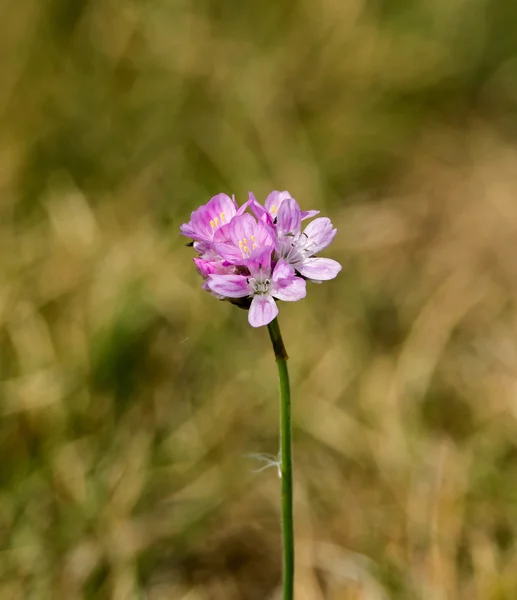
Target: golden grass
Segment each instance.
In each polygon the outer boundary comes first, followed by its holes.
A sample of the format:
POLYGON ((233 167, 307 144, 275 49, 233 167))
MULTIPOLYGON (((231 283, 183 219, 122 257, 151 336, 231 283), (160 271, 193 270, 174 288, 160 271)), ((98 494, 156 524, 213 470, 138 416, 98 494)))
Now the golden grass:
POLYGON ((248 328, 245 313, 204 293, 177 228, 196 206, 221 190, 245 199, 250 188, 261 198, 272 189, 288 189, 306 209, 317 207, 332 218, 340 232, 328 254, 344 263, 337 280, 310 288, 307 301, 281 307, 282 328, 290 356, 294 404, 298 599, 308 600, 417 598, 498 600, 517 596, 516 421, 517 157, 513 120, 516 98, 512 8, 502 3, 455 3, 285 2, 269 5, 108 1, 29 1, 1 8, 0 263, 0 599, 278 599, 280 575, 279 488, 275 470, 253 473, 258 466, 247 454, 277 452, 277 381, 266 331, 248 328))

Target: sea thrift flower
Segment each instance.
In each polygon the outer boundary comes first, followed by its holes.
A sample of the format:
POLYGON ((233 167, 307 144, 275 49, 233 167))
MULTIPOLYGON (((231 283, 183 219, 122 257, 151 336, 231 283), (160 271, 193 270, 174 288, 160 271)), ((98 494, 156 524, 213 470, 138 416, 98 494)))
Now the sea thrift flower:
MULTIPOLYGON (((234 216, 238 213, 238 206, 235 200, 222 193, 211 198, 207 204, 201 206, 191 214, 191 220, 186 224, 181 225, 180 230, 182 234, 197 242, 204 242, 209 245, 213 240, 215 232, 222 226, 230 222, 234 216)), ((245 209, 246 205, 241 208, 242 213, 245 209)))
POLYGON ((193 212, 189 223, 183 224, 180 229, 182 234, 191 238, 195 249, 199 255, 193 260, 204 281, 203 288, 219 299, 225 299, 249 309, 248 319, 252 326, 257 327, 269 324, 278 314, 276 300, 295 301, 304 298, 306 294, 306 279, 318 282, 334 278, 341 269, 341 265, 334 260, 317 257, 318 253, 330 244, 337 232, 328 218, 317 218, 301 231, 301 222, 305 219, 314 217, 320 211, 303 211, 287 191, 282 192, 274 191, 266 199, 264 207, 259 203, 250 191, 249 200, 239 208, 234 199, 224 194, 219 194, 193 212), (249 206, 256 217, 245 212, 249 206))
POLYGON ((263 223, 257 221, 251 214, 242 214, 234 217, 230 223, 219 229, 214 237, 214 246, 215 250, 223 260, 235 265, 244 265, 249 258, 253 258, 264 248, 268 247, 272 248, 276 244, 273 236, 263 223))
POLYGON ((283 202, 278 212, 276 223, 276 248, 279 257, 284 259, 288 262, 303 276, 315 281, 320 281, 332 279, 340 272, 341 266, 338 262, 331 259, 320 258, 314 257, 317 253, 330 245, 337 232, 328 218, 318 218, 313 221, 301 233, 302 212, 294 199, 290 198, 283 202))

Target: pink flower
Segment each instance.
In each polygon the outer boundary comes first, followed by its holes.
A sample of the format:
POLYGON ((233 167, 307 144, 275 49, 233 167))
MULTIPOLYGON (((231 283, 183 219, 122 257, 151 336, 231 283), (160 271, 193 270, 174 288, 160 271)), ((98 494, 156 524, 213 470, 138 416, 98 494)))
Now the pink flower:
POLYGON ((219 194, 193 212, 189 222, 180 226, 181 233, 194 241, 194 247, 199 255, 193 260, 204 280, 203 287, 219 299, 226 299, 245 308, 249 308, 248 320, 253 327, 268 325, 278 314, 277 300, 296 301, 306 297, 306 279, 318 282, 334 278, 341 269, 341 265, 333 260, 315 256, 331 243, 337 232, 328 218, 316 218, 301 231, 301 221, 316 216, 319 211, 303 211, 287 191, 282 192, 274 191, 266 199, 264 206, 260 205, 250 191, 249 200, 239 208, 234 199, 224 194, 219 194), (249 206, 257 218, 245 212, 249 206))
POLYGON ((197 242, 205 243, 205 245, 199 245, 198 248, 205 250, 211 243, 217 230, 224 225, 230 222, 236 214, 240 214, 246 210, 248 203, 239 209, 237 204, 234 199, 221 192, 210 199, 208 203, 201 206, 192 213, 189 223, 181 225, 180 230, 182 234, 197 242))
POLYGON ((306 296, 306 281, 296 275, 294 269, 284 260, 279 260, 273 268, 271 263, 272 247, 266 247, 247 260, 249 275, 219 275, 213 274, 209 276, 208 286, 211 291, 219 295, 231 298, 251 297, 252 299, 248 315, 249 324, 255 327, 264 326, 271 322, 278 314, 278 308, 275 302, 274 298, 286 301, 296 301, 302 299, 306 296))
POLYGON ((328 218, 318 218, 308 224, 305 230, 301 233, 301 222, 305 217, 298 204, 293 198, 283 198, 279 208, 273 226, 275 234, 277 257, 286 260, 301 275, 311 280, 318 282, 335 278, 342 268, 336 260, 316 257, 315 255, 330 245, 337 232, 328 218))
POLYGON ((274 238, 266 226, 261 221, 257 221, 251 214, 242 214, 235 216, 229 224, 224 226, 219 229, 214 237, 214 249, 223 260, 235 265, 245 265, 247 261, 257 255, 260 251, 266 247, 273 247, 275 243, 274 238))

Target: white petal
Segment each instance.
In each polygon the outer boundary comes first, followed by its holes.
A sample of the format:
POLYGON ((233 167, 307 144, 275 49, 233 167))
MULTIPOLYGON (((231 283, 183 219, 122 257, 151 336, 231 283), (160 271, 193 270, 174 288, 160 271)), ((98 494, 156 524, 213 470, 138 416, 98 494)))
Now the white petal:
POLYGON ((257 295, 253 298, 248 315, 248 319, 251 326, 258 327, 269 324, 278 314, 278 308, 272 297, 268 295, 257 295))
POLYGON ((335 278, 342 268, 340 264, 335 260, 323 258, 309 258, 304 261, 302 265, 296 267, 300 274, 310 279, 322 281, 335 278))
POLYGON ((274 297, 284 301, 297 301, 306 297, 306 281, 299 277, 293 277, 293 278, 281 280, 275 287, 274 291, 272 293, 274 297))

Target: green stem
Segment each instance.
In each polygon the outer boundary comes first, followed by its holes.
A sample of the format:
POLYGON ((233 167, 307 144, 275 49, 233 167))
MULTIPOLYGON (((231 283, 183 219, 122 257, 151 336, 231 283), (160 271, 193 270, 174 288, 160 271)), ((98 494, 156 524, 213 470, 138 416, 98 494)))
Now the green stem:
POLYGON ((279 376, 281 404, 280 435, 281 448, 280 453, 282 492, 282 511, 281 515, 283 547, 283 600, 293 600, 294 594, 294 542, 293 509, 292 457, 291 424, 291 408, 289 378, 287 364, 288 356, 282 338, 277 317, 268 326, 270 336, 277 364, 279 376))

